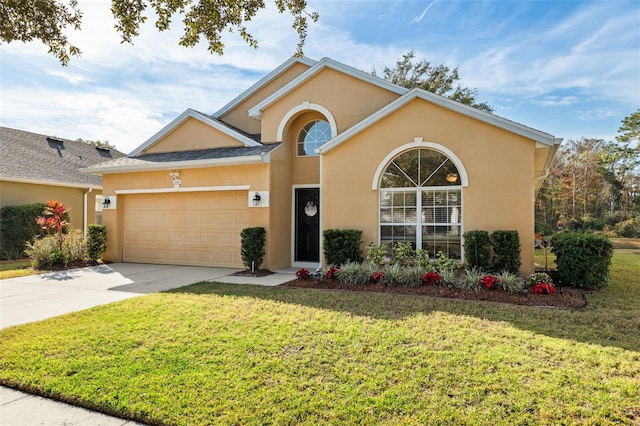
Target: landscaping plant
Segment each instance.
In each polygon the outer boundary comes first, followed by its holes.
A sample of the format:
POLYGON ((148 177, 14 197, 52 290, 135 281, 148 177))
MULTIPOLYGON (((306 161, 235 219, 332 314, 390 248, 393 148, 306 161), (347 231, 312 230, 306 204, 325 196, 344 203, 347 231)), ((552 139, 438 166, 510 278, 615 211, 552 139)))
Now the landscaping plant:
POLYGON ((563 285, 591 289, 606 287, 608 283, 610 266, 613 253, 613 245, 607 237, 595 234, 570 232, 563 232, 554 235, 551 240, 552 251, 556 256, 556 263, 559 277, 563 285))
POLYGON ((241 230, 241 256, 245 267, 252 271, 258 270, 261 264, 262 264, 265 253, 265 248, 266 230, 262 227, 251 227, 241 230))
POLYGON ((348 262, 362 262, 362 256, 360 247, 362 238, 362 231, 353 229, 328 229, 323 231, 323 250, 325 258, 325 262, 330 265, 340 266, 348 262))

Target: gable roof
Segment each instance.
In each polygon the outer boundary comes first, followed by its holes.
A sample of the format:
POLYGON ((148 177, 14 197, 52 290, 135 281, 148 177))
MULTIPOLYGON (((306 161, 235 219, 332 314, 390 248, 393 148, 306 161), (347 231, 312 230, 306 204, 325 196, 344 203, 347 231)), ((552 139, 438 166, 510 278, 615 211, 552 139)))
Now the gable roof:
POLYGON ((498 116, 421 89, 417 88, 411 90, 337 136, 327 142, 316 150, 319 154, 324 154, 354 136, 416 99, 421 99, 491 125, 535 141, 544 145, 553 147, 560 144, 562 140, 546 133, 498 116))
POLYGON ((268 163, 270 159, 270 153, 281 145, 280 143, 248 147, 229 147, 195 150, 145 154, 135 157, 125 157, 99 164, 83 169, 84 173, 98 174, 137 171, 172 170, 178 168, 191 168, 268 163))
POLYGON ((317 62, 306 57, 292 57, 257 82, 239 95, 219 110, 212 114, 212 117, 218 119, 247 99, 254 93, 274 80, 294 65, 300 63, 311 67, 317 62))
POLYGON ((249 114, 252 118, 261 119, 262 111, 293 90, 310 79, 324 69, 332 69, 398 94, 402 95, 410 90, 378 77, 333 60, 329 58, 324 58, 318 62, 306 71, 250 109, 249 114))
POLYGON ((246 146, 261 146, 261 144, 253 139, 245 133, 241 132, 237 129, 228 125, 217 119, 205 114, 189 108, 146 141, 127 155, 130 157, 137 156, 138 154, 152 146, 183 123, 190 118, 194 118, 227 135, 237 140, 246 146))
POLYGON ((0 127, 0 180, 17 182, 76 187, 89 187, 99 189, 103 186, 100 176, 91 176, 80 172, 81 168, 89 167, 95 164, 126 156, 117 150, 100 148, 87 143, 43 135, 5 127, 0 127))

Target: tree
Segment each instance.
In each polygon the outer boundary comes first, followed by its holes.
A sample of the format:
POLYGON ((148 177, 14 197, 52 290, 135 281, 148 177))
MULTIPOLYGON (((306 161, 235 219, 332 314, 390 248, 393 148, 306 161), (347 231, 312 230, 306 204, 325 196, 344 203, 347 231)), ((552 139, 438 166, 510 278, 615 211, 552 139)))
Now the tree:
POLYGON ((96 146, 97 147, 112 150, 117 150, 117 147, 114 145, 105 140, 104 141, 98 140, 85 140, 81 138, 77 138, 75 142, 80 142, 96 146))
MULTIPOLYGON (((133 38, 139 35, 140 26, 146 22, 147 16, 143 14, 149 8, 156 14, 155 26, 160 31, 168 30, 175 16, 181 16, 184 24, 184 33, 178 44, 187 47, 194 47, 203 36, 208 42, 208 50, 212 53, 223 54, 224 48, 222 33, 226 30, 230 32, 238 31, 243 40, 253 47, 257 47, 257 41, 248 31, 244 23, 252 20, 260 9, 265 9, 265 0, 228 0, 222 1, 200 0, 112 0, 111 11, 116 21, 115 29, 122 36, 122 42, 132 43, 133 38)), ((7 44, 16 41, 29 42, 37 39, 50 48, 48 52, 54 55, 63 66, 67 65, 71 56, 78 56, 82 53, 79 48, 69 43, 64 31, 67 27, 80 30, 83 13, 78 9, 78 0, 3 0, 0 4, 0 41, 7 44)), ((316 23, 318 16, 317 12, 306 13, 307 0, 273 0, 280 13, 287 11, 294 17, 292 27, 297 31, 299 38, 296 54, 301 55, 308 28, 307 17, 316 23)))
MULTIPOLYGON (((458 84, 454 86, 460 79, 457 66, 453 70, 443 64, 436 66, 432 66, 430 62, 425 59, 415 62, 415 51, 411 49, 403 55, 396 63, 396 67, 392 69, 385 66, 383 73, 383 78, 393 83, 409 89, 418 88, 437 94, 484 111, 491 113, 495 110, 485 102, 476 102, 477 90, 463 87, 458 84)), ((377 75, 374 69, 371 74, 377 75)))

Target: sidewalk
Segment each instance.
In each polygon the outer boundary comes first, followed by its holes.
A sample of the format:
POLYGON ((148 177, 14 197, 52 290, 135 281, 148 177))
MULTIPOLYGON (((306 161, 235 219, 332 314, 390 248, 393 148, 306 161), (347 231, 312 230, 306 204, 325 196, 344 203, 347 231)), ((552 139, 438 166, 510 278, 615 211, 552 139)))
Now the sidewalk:
MULTIPOLYGON (((249 277, 233 276, 235 269, 141 264, 117 263, 113 264, 10 279, 0 281, 0 328, 36 321, 95 306, 155 292, 176 288, 202 281, 212 281, 236 284, 246 284, 276 286, 295 278, 295 270, 284 270, 265 277, 249 277)), ((132 426, 141 424, 0 386, 0 426, 29 426, 33 425, 62 426, 132 426)))

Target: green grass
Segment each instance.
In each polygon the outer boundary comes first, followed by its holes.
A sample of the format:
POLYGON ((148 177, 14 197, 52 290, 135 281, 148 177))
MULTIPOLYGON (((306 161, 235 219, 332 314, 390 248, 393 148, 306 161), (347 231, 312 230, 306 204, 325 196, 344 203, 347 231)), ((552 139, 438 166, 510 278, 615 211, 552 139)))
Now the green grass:
POLYGON ((612 269, 612 284, 607 290, 589 295, 589 308, 578 310, 536 308, 493 303, 380 294, 284 289, 204 283, 169 292, 140 297, 40 322, 6 329, 0 333, 0 383, 151 424, 193 425, 207 424, 638 424, 640 413, 640 254, 615 254, 612 269))
POLYGON ((43 270, 39 270, 31 268, 31 260, 16 260, 14 261, 4 261, 0 262, 0 280, 5 279, 13 278, 30 275, 38 274, 48 272, 43 270))

